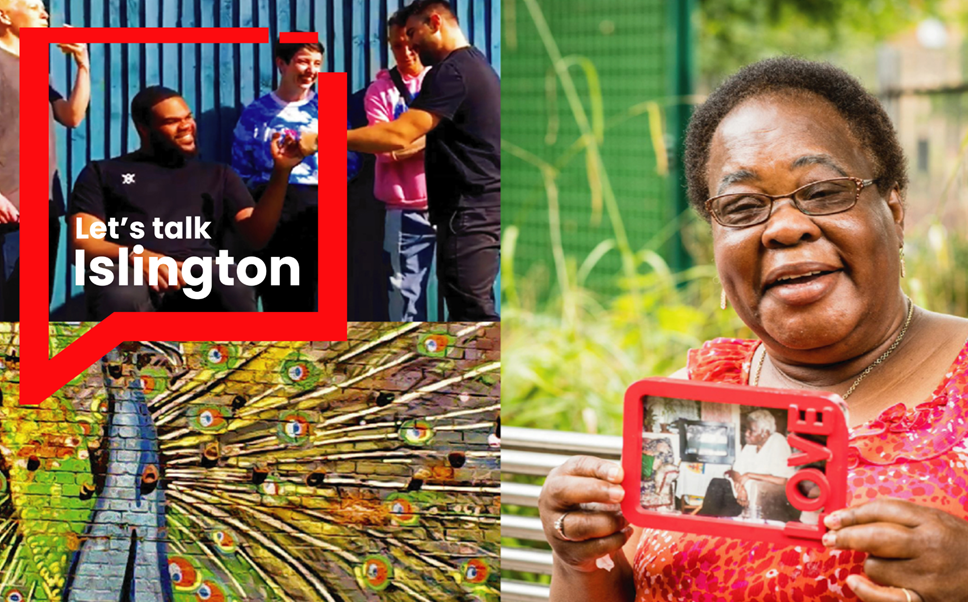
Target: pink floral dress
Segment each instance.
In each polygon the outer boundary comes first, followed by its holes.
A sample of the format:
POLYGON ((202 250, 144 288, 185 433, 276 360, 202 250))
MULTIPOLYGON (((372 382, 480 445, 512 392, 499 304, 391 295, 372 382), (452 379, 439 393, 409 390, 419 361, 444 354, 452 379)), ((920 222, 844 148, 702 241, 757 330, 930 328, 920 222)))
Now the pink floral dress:
MULTIPOLYGON (((828 551, 807 547, 778 547, 768 543, 646 529, 634 559, 636 602, 658 601, 733 602, 829 602, 858 599, 845 584, 846 575, 862 572, 865 553, 846 551, 828 551)), ((930 398, 910 411, 900 403, 885 410, 879 417, 850 431, 848 482, 848 503, 853 506, 881 496, 900 498, 968 519, 968 346, 967 342, 930 398)), ((687 368, 691 380, 747 384, 753 354, 760 341, 717 338, 689 352, 687 368)))

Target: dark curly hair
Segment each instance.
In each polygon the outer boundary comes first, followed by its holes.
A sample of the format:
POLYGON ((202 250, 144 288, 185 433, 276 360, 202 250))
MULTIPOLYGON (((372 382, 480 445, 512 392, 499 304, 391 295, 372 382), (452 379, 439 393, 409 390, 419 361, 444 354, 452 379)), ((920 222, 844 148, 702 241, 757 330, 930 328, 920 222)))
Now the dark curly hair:
POLYGON ((690 121, 685 140, 685 170, 690 202, 696 211, 708 221, 710 217, 703 206, 709 195, 706 177, 711 141, 718 126, 731 110, 752 97, 773 94, 815 95, 831 103, 848 124, 851 133, 862 145, 876 168, 875 179, 882 195, 896 184, 904 196, 908 183, 906 160, 892 123, 878 100, 863 87, 858 80, 839 68, 827 63, 815 62, 793 57, 778 57, 761 61, 744 67, 721 84, 694 113, 690 121))

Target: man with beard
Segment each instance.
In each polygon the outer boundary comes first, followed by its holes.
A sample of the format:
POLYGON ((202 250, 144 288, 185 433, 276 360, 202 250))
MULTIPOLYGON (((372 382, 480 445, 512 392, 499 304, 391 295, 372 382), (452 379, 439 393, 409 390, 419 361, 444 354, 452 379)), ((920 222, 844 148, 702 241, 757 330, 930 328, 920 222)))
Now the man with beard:
POLYGON ((131 102, 131 116, 141 140, 140 149, 117 158, 92 162, 79 174, 71 196, 69 224, 75 249, 83 250, 88 261, 98 256, 115 260, 115 274, 121 271, 116 263, 123 247, 131 265, 140 256, 147 283, 150 257, 170 257, 175 261, 177 282, 170 285, 168 268, 159 266, 157 285, 119 284, 120 277, 104 287, 88 281, 84 289, 90 319, 102 320, 115 311, 256 311, 254 292, 235 278, 234 266, 228 266, 233 284, 224 284, 221 278, 212 278, 212 291, 205 299, 191 300, 180 289, 186 285, 180 267, 188 257, 215 258, 227 228, 234 225, 245 241, 256 249, 267 245, 279 220, 291 170, 305 158, 293 136, 273 135, 271 149, 274 169, 262 198, 257 207, 239 176, 227 165, 197 161, 196 122, 184 99, 177 92, 161 86, 153 86, 140 91, 131 102), (205 236, 196 238, 161 236, 152 224, 156 218, 165 223, 201 220, 211 224, 205 236), (91 236, 92 228, 103 228, 113 218, 120 226, 106 229, 107 235, 101 239, 91 236), (130 226, 137 221, 145 225, 140 232, 130 226), (140 253, 131 252, 137 244, 145 249, 140 253))
POLYGON ((437 230, 437 275, 451 321, 498 320, 493 287, 498 271, 500 247, 500 81, 484 55, 467 41, 447 0, 415 0, 406 10, 406 34, 411 46, 424 64, 433 67, 424 80, 420 94, 408 110, 397 119, 348 132, 348 149, 370 153, 402 151, 426 134, 425 165, 430 218, 437 230))
MULTIPOLYGON (((318 132, 318 98, 313 88, 322 67, 323 49, 320 43, 277 43, 274 49, 274 59, 281 78, 278 88, 258 99, 244 109, 235 129, 232 151, 232 166, 242 178, 260 205, 274 168, 270 150, 271 138, 275 133, 299 135, 318 132)), ((296 286, 263 284, 257 288, 265 311, 315 311, 316 302, 318 259, 318 153, 311 153, 291 171, 281 219, 275 234, 261 254, 264 260, 273 257, 294 257, 300 266, 300 282, 296 286)))

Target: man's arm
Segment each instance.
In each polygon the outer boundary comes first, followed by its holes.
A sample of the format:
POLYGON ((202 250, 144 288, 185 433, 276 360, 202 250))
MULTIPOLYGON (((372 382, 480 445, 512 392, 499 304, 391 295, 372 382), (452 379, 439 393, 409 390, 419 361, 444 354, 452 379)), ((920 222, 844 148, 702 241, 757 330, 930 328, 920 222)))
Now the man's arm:
POLYGON ((422 136, 409 146, 402 150, 389 153, 390 159, 393 161, 402 161, 418 154, 426 148, 426 137, 422 136))
MULTIPOLYGON (((394 120, 394 105, 388 97, 382 92, 383 88, 379 80, 370 85, 364 99, 364 105, 369 125, 374 125, 380 123, 387 123, 394 120)), ((377 161, 390 162, 403 161, 416 155, 426 147, 426 136, 422 136, 405 148, 398 151, 377 154, 377 161)))
POLYGON ((269 182, 255 207, 250 207, 240 210, 235 217, 236 225, 240 233, 249 245, 255 250, 260 250, 266 246, 271 239, 280 218, 285 197, 288 186, 288 181, 291 170, 281 170, 275 167, 271 174, 269 182))
POLYGON ((403 151, 432 130, 440 123, 440 117, 429 112, 411 108, 395 120, 347 131, 347 142, 348 150, 371 153, 403 151))
POLYGON ((70 128, 76 127, 84 120, 90 99, 90 65, 86 44, 57 44, 65 54, 71 54, 75 60, 77 71, 74 86, 70 95, 69 99, 61 99, 54 101, 52 109, 56 120, 63 125, 70 128))
POLYGON ((282 140, 279 133, 275 133, 270 144, 274 166, 268 185, 255 207, 247 207, 237 212, 234 218, 237 228, 248 244, 256 250, 263 248, 269 241, 274 233, 280 217, 288 185, 289 176, 293 168, 306 157, 301 153, 298 142, 289 134, 282 140))

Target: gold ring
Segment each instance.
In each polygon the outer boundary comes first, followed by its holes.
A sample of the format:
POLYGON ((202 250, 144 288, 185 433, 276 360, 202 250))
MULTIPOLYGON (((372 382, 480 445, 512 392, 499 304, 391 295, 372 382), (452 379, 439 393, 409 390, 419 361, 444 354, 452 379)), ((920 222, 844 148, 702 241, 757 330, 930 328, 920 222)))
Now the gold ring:
MULTIPOLYGON (((577 540, 568 537, 564 534, 563 527, 563 522, 565 518, 569 512, 563 512, 556 520, 554 524, 554 528, 560 538, 566 541, 572 542, 577 540)), ((911 602, 910 600, 907 602, 911 602)))
POLYGON ((906 602, 913 602, 913 597, 912 599, 911 591, 906 588, 901 588, 901 589, 904 593, 906 597, 906 602))

